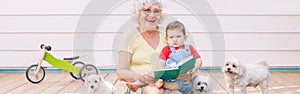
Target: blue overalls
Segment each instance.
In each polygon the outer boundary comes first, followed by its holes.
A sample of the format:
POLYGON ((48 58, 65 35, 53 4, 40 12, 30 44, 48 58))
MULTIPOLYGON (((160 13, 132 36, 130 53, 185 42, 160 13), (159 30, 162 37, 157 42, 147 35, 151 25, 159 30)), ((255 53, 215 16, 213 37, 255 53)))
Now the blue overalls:
MULTIPOLYGON (((176 65, 182 60, 190 56, 191 56, 191 52, 189 48, 189 45, 185 44, 183 49, 181 48, 177 50, 174 47, 170 47, 169 45, 169 47, 172 52, 169 57, 170 58, 166 61, 165 68, 165 69, 172 68, 173 68, 175 67, 170 65, 174 62, 176 62, 176 65)), ((192 81, 192 76, 191 79, 189 83, 190 84, 184 84, 184 82, 185 81, 181 80, 172 79, 172 81, 176 81, 180 86, 180 91, 184 94, 188 94, 192 87, 193 82, 192 81)))

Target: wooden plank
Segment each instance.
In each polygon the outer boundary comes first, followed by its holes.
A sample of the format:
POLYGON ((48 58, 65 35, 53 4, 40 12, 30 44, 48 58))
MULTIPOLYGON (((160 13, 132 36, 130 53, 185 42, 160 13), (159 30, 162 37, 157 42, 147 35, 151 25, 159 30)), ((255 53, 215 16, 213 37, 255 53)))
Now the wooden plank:
POLYGON ((80 85, 84 83, 81 81, 72 80, 70 84, 67 85, 57 93, 59 94, 72 93, 77 91, 75 90, 77 90, 83 85, 80 85))
POLYGON ((108 77, 107 76, 110 74, 108 73, 100 73, 100 77, 101 75, 104 79, 108 77))
POLYGON ((116 91, 115 90, 116 94, 124 94, 125 92, 125 82, 123 81, 119 81, 119 80, 115 83, 114 87, 115 85, 116 91))
POLYGON ((281 78, 281 73, 272 73, 271 76, 272 80, 271 78, 271 82, 272 82, 276 85, 274 85, 269 88, 273 88, 272 89, 277 91, 281 93, 288 92, 290 92, 290 90, 287 90, 286 85, 286 84, 290 82, 288 81, 286 81, 282 76, 281 78))
POLYGON ((280 92, 285 94, 290 93, 295 93, 299 92, 299 89, 300 85, 299 87, 299 82, 294 79, 293 77, 286 75, 289 73, 279 73, 275 75, 277 76, 281 79, 283 79, 283 80, 280 84, 281 87, 279 88, 282 89, 280 92))
POLYGON ((58 82, 63 79, 66 79, 64 75, 66 74, 60 73, 49 73, 45 76, 47 76, 43 82, 36 85, 32 85, 30 89, 23 91, 23 93, 30 94, 39 94, 50 87, 54 85, 58 82), (34 89, 36 90, 31 90, 34 89))
POLYGON ((13 74, 13 73, 8 73, 8 74, 6 74, 6 77, 4 77, 0 81, 1 84, 0 85, 2 87, 2 86, 5 86, 5 85, 10 83, 13 82, 13 80, 17 79, 21 75, 13 74), (12 81, 10 82, 10 81, 12 81))
POLYGON ((16 73, 12 75, 16 75, 14 77, 9 79, 9 80, 6 81, 8 82, 4 82, 3 86, 0 86, 5 88, 0 88, 0 92, 1 94, 15 89, 16 88, 23 85, 24 84, 29 83, 31 82, 28 82, 24 74, 22 73, 16 73))
POLYGON ((33 89, 37 89, 37 91, 41 89, 44 89, 40 86, 47 83, 48 81, 46 80, 50 80, 54 78, 52 77, 54 77, 58 74, 54 74, 52 73, 50 74, 46 74, 46 75, 43 81, 37 84, 29 83, 31 82, 26 82, 26 83, 19 86, 15 87, 15 89, 11 90, 8 92, 5 93, 10 94, 15 94, 26 93, 24 92, 29 91, 33 89))
POLYGON ((300 74, 297 72, 293 72, 289 73, 282 73, 282 75, 287 75, 285 76, 289 78, 287 79, 291 79, 289 81, 297 85, 300 85, 300 79, 299 81, 300 77, 300 74))
POLYGON ((86 92, 86 89, 83 82, 81 85, 80 83, 81 86, 73 93, 82 93, 80 94, 84 93, 83 94, 86 92))
POLYGON ((278 78, 272 74, 274 74, 275 73, 270 73, 269 83, 269 87, 268 92, 271 94, 280 94, 280 91, 279 91, 275 88, 279 85, 277 81, 278 81, 278 78))
POLYGON ((0 73, 0 82, 4 81, 9 78, 11 78, 9 76, 13 75, 11 74, 13 73, 0 73))
MULTIPOLYGON (((115 91, 120 91, 115 93, 117 94, 122 94, 123 93, 122 90, 124 91, 124 88, 120 87, 122 88, 117 88, 116 85, 118 80, 117 77, 117 73, 109 73, 109 75, 107 75, 106 79, 105 77, 105 80, 110 82, 111 83, 115 86, 117 90, 115 91)), ((123 83, 118 83, 118 86, 122 84, 123 83)))
POLYGON ((104 79, 107 81, 108 81, 114 85, 117 81, 117 74, 115 73, 109 73, 109 75, 104 79))
POLYGON ((215 72, 211 72, 210 75, 211 76, 213 81, 217 84, 216 89, 214 92, 214 93, 219 94, 223 94, 228 92, 227 89, 227 88, 224 81, 224 77, 222 73, 218 72, 214 73, 215 72))
POLYGON ((68 85, 72 83, 72 81, 75 81, 71 78, 68 77, 70 77, 68 73, 63 72, 62 74, 64 74, 59 76, 63 76, 64 79, 61 80, 56 82, 56 83, 42 92, 40 93, 43 94, 47 94, 45 93, 49 94, 53 94, 58 92, 68 85))
MULTIPOLYGON (((47 74, 45 79, 41 83, 37 84, 33 84, 27 81, 27 79, 20 73, 10 73, 12 74, 7 74, 5 75, 10 75, 8 80, 3 82, 5 85, 0 84, 5 88, 0 88, 0 93, 14 94, 19 93, 28 93, 32 94, 39 93, 60 93, 58 94, 65 93, 84 93, 84 87, 82 82, 81 81, 77 81, 70 77, 68 73, 51 73, 47 74)), ((300 92, 299 89, 299 80, 300 74, 299 72, 297 73, 272 73, 270 74, 269 85, 269 93, 272 94, 283 94, 290 93, 297 94, 300 92)), ((225 86, 224 77, 222 73, 198 73, 199 75, 206 76, 211 76, 213 81, 215 81, 217 85, 216 89, 213 94, 223 94, 227 93, 225 89, 226 89, 225 86)), ((115 73, 102 73, 101 76, 102 76, 108 81, 114 84, 117 89, 116 94, 119 94, 124 93, 124 82, 120 81, 117 80, 117 74, 115 73)), ((256 88, 247 88, 249 94, 258 94, 261 92, 256 88)), ((235 89, 236 93, 241 93, 239 89, 235 89)))

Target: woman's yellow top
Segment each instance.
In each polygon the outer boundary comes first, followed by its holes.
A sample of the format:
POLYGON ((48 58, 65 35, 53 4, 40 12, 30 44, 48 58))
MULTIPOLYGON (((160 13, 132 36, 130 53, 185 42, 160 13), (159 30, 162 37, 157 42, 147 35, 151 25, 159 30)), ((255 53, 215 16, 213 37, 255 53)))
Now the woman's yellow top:
POLYGON ((134 29, 129 32, 125 32, 119 51, 123 51, 128 52, 133 55, 132 56, 129 69, 134 71, 138 73, 142 73, 149 72, 156 69, 159 63, 159 56, 161 51, 167 44, 165 38, 165 34, 160 31, 160 41, 158 47, 155 49, 150 46, 144 39, 137 30, 138 29, 134 29))

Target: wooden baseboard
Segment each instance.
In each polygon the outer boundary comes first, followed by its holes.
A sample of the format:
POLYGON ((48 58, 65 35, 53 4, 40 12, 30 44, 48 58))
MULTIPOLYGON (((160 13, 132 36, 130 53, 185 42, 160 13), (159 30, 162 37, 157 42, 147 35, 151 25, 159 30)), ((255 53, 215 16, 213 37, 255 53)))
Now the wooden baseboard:
MULTIPOLYGON (((107 65, 105 66, 97 66, 97 68, 102 69, 117 69, 117 66, 113 65, 107 65)), ((21 66, 18 66, 14 67, 0 67, 0 69, 27 69, 28 67, 21 66)), ((300 68, 300 66, 270 66, 270 68, 300 68)), ((218 69, 222 67, 218 66, 204 66, 201 68, 208 69, 218 69)), ((52 66, 43 66, 44 68, 49 69, 58 69, 52 66)))

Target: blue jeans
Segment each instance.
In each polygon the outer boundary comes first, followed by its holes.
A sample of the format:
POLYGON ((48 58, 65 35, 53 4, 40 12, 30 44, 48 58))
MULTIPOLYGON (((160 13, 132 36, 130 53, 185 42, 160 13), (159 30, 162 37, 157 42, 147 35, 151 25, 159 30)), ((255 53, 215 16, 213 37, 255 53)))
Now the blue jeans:
POLYGON ((193 82, 192 78, 191 78, 189 83, 187 84, 183 84, 186 82, 182 80, 177 80, 177 82, 180 86, 180 90, 178 90, 184 94, 188 94, 192 88, 193 84, 193 82))

